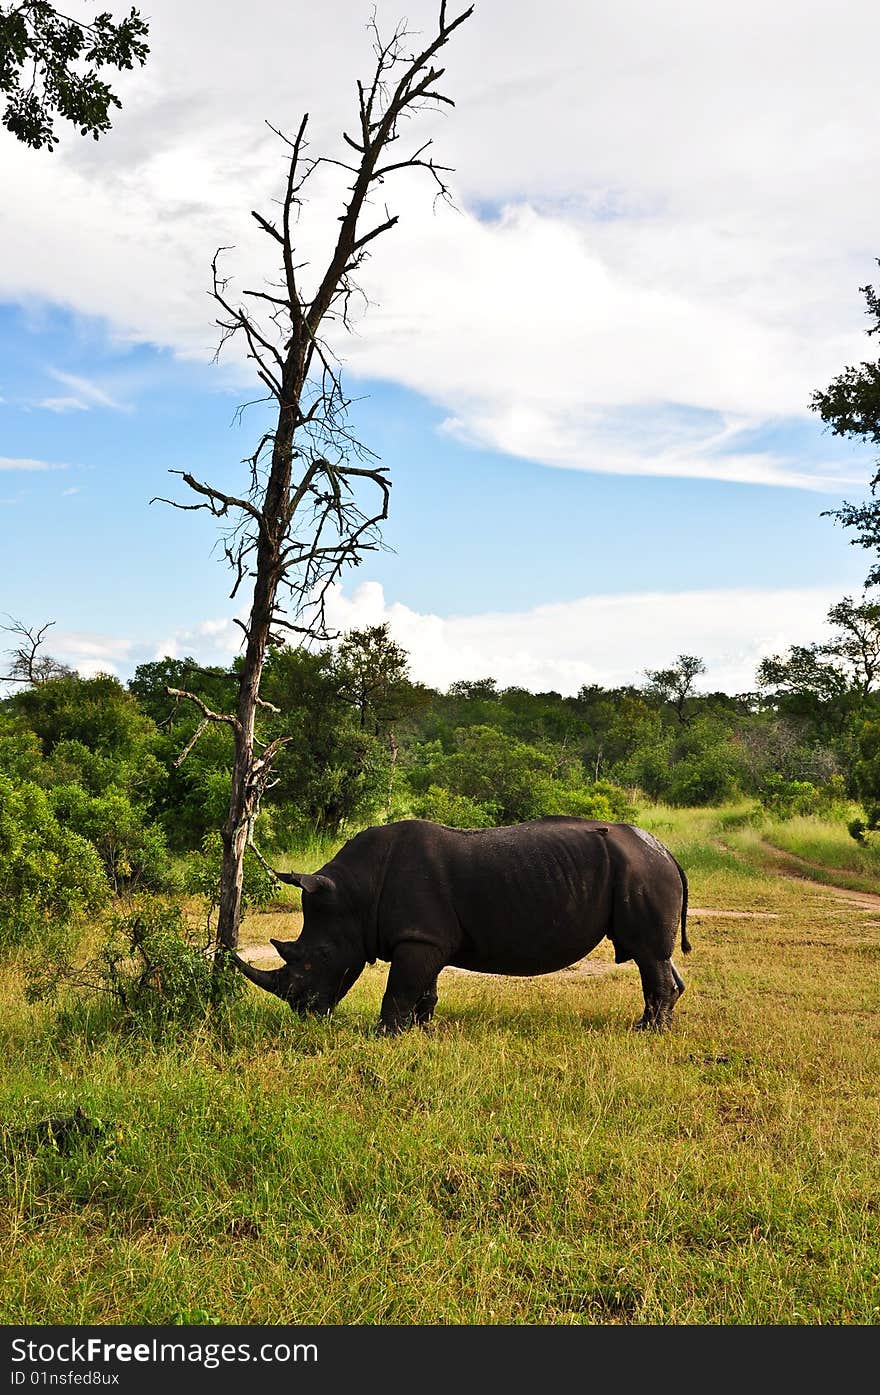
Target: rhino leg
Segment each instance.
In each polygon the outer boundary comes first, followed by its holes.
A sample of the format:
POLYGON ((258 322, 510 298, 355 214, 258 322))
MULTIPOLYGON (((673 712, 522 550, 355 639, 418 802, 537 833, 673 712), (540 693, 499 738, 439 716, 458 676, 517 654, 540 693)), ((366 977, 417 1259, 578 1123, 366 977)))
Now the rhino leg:
POLYGON ((438 1000, 437 989, 437 978, 435 977, 432 984, 421 996, 416 1003, 414 1013, 415 1021, 418 1026, 425 1027, 430 1023, 438 1000))
POLYGON ((407 1029, 417 1022, 423 1023, 429 1021, 436 1001, 436 981, 443 962, 440 951, 422 942, 408 941, 397 946, 393 953, 387 986, 382 1003, 379 1027, 380 1032, 395 1034, 407 1029))
POLYGON ((664 1030, 671 1025, 673 1008, 684 990, 683 982, 669 959, 660 960, 648 958, 636 960, 640 973, 645 1003, 644 1016, 635 1024, 636 1030, 664 1030))

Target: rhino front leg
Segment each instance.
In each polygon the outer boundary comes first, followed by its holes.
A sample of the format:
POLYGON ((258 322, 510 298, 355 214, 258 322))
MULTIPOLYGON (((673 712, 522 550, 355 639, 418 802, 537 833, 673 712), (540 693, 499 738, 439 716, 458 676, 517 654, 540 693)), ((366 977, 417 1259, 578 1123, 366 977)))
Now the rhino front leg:
POLYGON ((669 959, 661 960, 652 959, 636 960, 640 973, 645 1003, 643 1016, 635 1025, 636 1030, 663 1030, 671 1025, 673 1008, 684 990, 683 982, 669 959))
POLYGON ((431 1022, 438 999, 437 988, 437 976, 418 1000, 415 1006, 415 1024, 424 1028, 431 1022))
POLYGON ((438 975, 444 960, 438 950, 429 945, 414 941, 401 943, 394 951, 386 989, 382 1003, 379 1027, 380 1032, 396 1034, 416 1024, 423 1025, 430 1021, 437 1000, 436 985, 438 975))

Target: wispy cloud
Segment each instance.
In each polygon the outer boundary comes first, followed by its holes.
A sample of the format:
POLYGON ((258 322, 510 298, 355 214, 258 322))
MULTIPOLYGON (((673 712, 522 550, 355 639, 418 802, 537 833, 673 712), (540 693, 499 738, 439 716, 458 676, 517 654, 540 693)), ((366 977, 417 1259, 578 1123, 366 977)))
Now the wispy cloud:
POLYGON ((67 497, 79 494, 81 492, 79 486, 73 486, 62 491, 62 497, 67 497))
POLYGON ((44 398, 37 404, 40 408, 60 414, 70 411, 89 411, 87 404, 75 397, 67 396, 44 398))
POLYGON ((14 471, 37 472, 53 470, 61 470, 69 468, 66 463, 54 462, 49 462, 37 459, 29 458, 0 457, 0 471, 14 471))
POLYGON ((69 394, 44 398, 37 404, 40 408, 60 414, 71 411, 87 411, 96 406, 119 411, 131 410, 125 404, 118 401, 99 384, 89 378, 50 368, 50 373, 53 378, 71 390, 69 394))

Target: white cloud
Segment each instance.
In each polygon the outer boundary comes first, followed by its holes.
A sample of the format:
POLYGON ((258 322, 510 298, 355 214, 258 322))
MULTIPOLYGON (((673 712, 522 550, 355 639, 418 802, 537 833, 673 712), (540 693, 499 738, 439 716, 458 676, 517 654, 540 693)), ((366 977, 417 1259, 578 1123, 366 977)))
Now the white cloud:
POLYGON ((57 414, 63 414, 70 411, 88 411, 88 405, 76 397, 68 396, 44 398, 37 405, 42 409, 51 411, 57 414))
POLYGON ((86 679, 102 673, 118 676, 125 674, 129 668, 132 656, 136 650, 135 642, 127 638, 86 632, 57 630, 53 629, 44 646, 46 652, 75 670, 86 679))
MULTIPOLYGON (((388 622, 393 636, 409 653, 413 678, 443 690, 454 680, 493 677, 502 685, 573 694, 584 684, 617 685, 643 682, 645 669, 666 667, 681 653, 699 654, 708 666, 702 689, 734 693, 754 690, 756 666, 762 657, 825 637, 827 609, 841 596, 831 587, 708 590, 673 593, 652 592, 590 596, 520 612, 443 616, 421 613, 398 602, 388 602, 379 582, 364 582, 350 594, 337 586, 328 601, 328 622, 340 631, 388 622)), ((52 652, 81 669, 85 661, 106 668, 108 660, 130 671, 136 663, 161 658, 191 656, 204 665, 227 665, 240 650, 241 631, 231 616, 209 619, 156 640, 59 635, 52 652)))
POLYGON ((67 464, 48 462, 38 459, 24 458, 0 457, 0 471, 13 471, 36 472, 68 468, 67 464))
MULTIPOLYGON (((378 243, 364 282, 375 304, 361 336, 345 347, 354 370, 409 385, 441 404, 460 432, 492 448, 567 468, 707 477, 831 489, 848 482, 832 448, 823 460, 797 459, 753 444, 753 431, 786 416, 805 417, 812 390, 867 353, 858 287, 873 275, 880 211, 874 55, 880 41, 880 11, 866 0, 851 0, 846 23, 831 24, 820 0, 745 0, 733 10, 686 0, 670 12, 645 0, 620 0, 613 6, 484 3, 444 54, 455 112, 426 122, 440 156, 456 166, 455 189, 463 212, 430 216, 431 191, 408 177, 385 190, 401 225, 378 243)), ((119 79, 125 108, 98 147, 70 136, 51 160, 0 141, 0 181, 16 189, 15 217, 1 223, 0 295, 45 298, 107 318, 119 335, 205 356, 216 340, 205 288, 214 247, 232 242, 239 286, 259 277, 268 246, 248 217, 278 192, 282 154, 262 119, 288 126, 311 110, 313 151, 351 118, 354 76, 369 66, 365 18, 348 0, 328 0, 317 14, 304 4, 236 6, 229 0, 154 0, 151 58, 145 71, 119 79), (222 80, 230 52, 246 52, 248 63, 236 69, 234 108, 222 80), (308 62, 290 64, 307 34, 308 62)), ((302 221, 306 257, 336 226, 328 174, 302 221)), ((414 28, 430 27, 434 0, 414 0, 407 6, 414 28)), ((67 402, 96 403, 71 381, 67 402)))
POLYGON ((680 652, 699 654, 708 666, 702 688, 729 692, 752 691, 760 658, 824 636, 826 611, 839 597, 838 591, 827 587, 770 590, 748 589, 587 596, 571 602, 538 606, 528 611, 443 617, 418 613, 399 603, 387 604, 380 584, 369 581, 348 596, 338 589, 327 612, 333 624, 343 630, 388 622, 395 639, 410 653, 414 678, 443 689, 452 681, 493 676, 501 685, 574 694, 582 684, 598 683, 606 687, 642 681, 645 669, 667 666, 680 652))
POLYGON ((144 657, 150 660, 157 660, 167 656, 173 658, 193 657, 206 666, 217 665, 226 666, 240 650, 243 636, 242 631, 231 616, 202 621, 193 626, 180 628, 160 640, 150 643, 144 657))
POLYGON ((71 664, 83 679, 92 678, 100 674, 107 674, 115 677, 119 677, 119 667, 115 662, 105 659, 93 659, 83 658, 71 664))
POLYGON ((97 383, 86 377, 55 369, 50 369, 51 376, 73 391, 77 396, 78 400, 88 404, 110 408, 116 410, 124 410, 123 405, 113 397, 102 387, 97 383))

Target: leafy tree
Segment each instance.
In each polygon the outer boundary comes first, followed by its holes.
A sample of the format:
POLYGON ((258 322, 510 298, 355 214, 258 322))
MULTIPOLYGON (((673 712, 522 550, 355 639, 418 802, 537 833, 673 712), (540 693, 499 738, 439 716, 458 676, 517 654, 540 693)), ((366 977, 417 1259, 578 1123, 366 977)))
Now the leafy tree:
POLYGON ((149 51, 146 41, 148 25, 135 8, 121 21, 114 21, 109 11, 96 14, 92 20, 82 22, 67 16, 45 0, 20 0, 16 3, 0 5, 0 92, 8 97, 2 124, 25 145, 53 150, 57 142, 54 125, 56 116, 77 126, 83 136, 91 134, 96 140, 110 128, 110 107, 120 108, 122 103, 99 74, 104 67, 122 71, 144 63, 149 51))
POLYGON ((836 628, 836 633, 829 642, 820 647, 820 651, 841 664, 848 675, 850 686, 863 695, 874 690, 880 677, 880 603, 864 599, 856 604, 851 597, 846 596, 829 609, 826 620, 836 628))
POLYGON ((388 795, 391 755, 386 741, 366 726, 361 727, 361 710, 341 693, 336 661, 330 650, 315 654, 303 648, 283 646, 272 650, 264 667, 263 692, 278 712, 266 721, 266 740, 282 734, 290 738, 278 752, 272 780, 263 797, 263 812, 269 816, 271 836, 281 845, 302 834, 336 835, 343 826, 369 820, 377 814, 388 795))
POLYGON ((625 758, 612 766, 614 779, 626 787, 639 789, 650 798, 661 799, 667 795, 671 771, 673 740, 673 735, 658 721, 654 723, 644 723, 638 736, 630 742, 630 748, 625 758))
POLYGON ((108 900, 109 886, 96 849, 85 838, 61 824, 55 815, 46 792, 31 782, 16 783, 0 774, 0 942, 16 942, 26 938, 50 937, 54 942, 88 913, 100 909, 108 900))
POLYGON ((473 701, 486 701, 497 702, 500 697, 496 680, 492 678, 486 678, 479 680, 458 680, 449 685, 447 692, 449 697, 456 700, 473 701))
MULTIPOLYGON (((863 361, 859 366, 849 366, 823 391, 814 392, 810 404, 833 433, 848 439, 863 440, 880 447, 880 358, 875 362, 863 361)), ((880 467, 869 484, 873 498, 863 504, 844 503, 840 509, 825 512, 847 528, 854 530, 853 544, 875 551, 880 550, 880 467)), ((874 321, 867 330, 869 337, 880 333, 880 294, 869 284, 859 288, 867 303, 866 315, 874 321)), ((866 580, 868 586, 880 585, 880 561, 871 567, 866 580)))
POLYGON ((17 782, 29 781, 40 784, 44 766, 42 745, 38 737, 20 722, 0 713, 0 773, 7 775, 17 782))
POLYGON ((167 882, 170 869, 165 840, 161 829, 148 821, 144 813, 133 806, 123 790, 112 786, 94 797, 77 784, 54 786, 49 792, 50 805, 59 823, 88 840, 99 854, 114 893, 150 888, 162 889, 167 882))
POLYGON ((878 683, 880 679, 880 604, 864 599, 858 602, 847 595, 827 611, 827 620, 834 628, 829 641, 803 646, 793 646, 786 655, 769 656, 760 662, 756 680, 762 689, 770 689, 778 712, 799 723, 813 742, 831 742, 840 759, 847 765, 852 761, 858 725, 876 708, 878 683))
POLYGON ((860 842, 866 833, 880 829, 880 720, 874 719, 863 722, 858 733, 857 757, 853 767, 853 778, 857 794, 866 814, 866 821, 858 818, 849 823, 849 832, 860 842))
POLYGON ((740 793, 743 781, 743 765, 738 747, 728 726, 709 714, 693 720, 673 747, 665 796, 673 805, 684 806, 721 804, 740 793))
POLYGON ((821 733, 839 734, 846 723, 850 708, 847 698, 850 688, 846 673, 841 665, 831 661, 821 645, 815 643, 807 646, 795 645, 784 655, 769 656, 760 661, 757 674, 759 688, 771 690, 773 699, 780 710, 796 718, 809 722, 814 731, 821 733))
POLYGON ((99 673, 95 678, 84 679, 75 675, 52 678, 7 700, 7 712, 19 718, 40 737, 46 754, 50 756, 59 742, 79 741, 92 752, 111 757, 122 764, 141 760, 155 744, 156 732, 154 723, 139 710, 136 702, 115 677, 99 673))
POLYGON ((165 657, 158 660, 138 665, 132 678, 127 685, 130 693, 134 696, 141 711, 151 718, 156 725, 164 729, 178 728, 179 733, 183 726, 195 727, 198 717, 187 704, 169 696, 168 688, 186 688, 196 694, 209 704, 221 704, 228 701, 236 680, 234 671, 216 666, 203 667, 192 656, 181 659, 165 657))
POLYGON ((152 794, 152 807, 163 828, 172 848, 181 852, 197 848, 208 831, 222 822, 228 802, 233 749, 232 735, 226 726, 218 723, 201 730, 199 715, 190 704, 169 696, 168 688, 186 688, 198 694, 208 705, 222 704, 234 690, 235 676, 231 670, 215 667, 201 667, 193 658, 173 659, 168 657, 138 666, 127 687, 141 712, 153 721, 159 730, 153 751, 164 772, 164 779, 157 781, 152 794), (185 762, 181 760, 182 751, 188 753, 192 749, 185 762), (193 747, 192 742, 199 732, 199 740, 193 747))
POLYGON ((377 733, 391 728, 412 702, 412 688, 408 680, 408 656, 405 650, 391 639, 388 623, 351 631, 344 636, 335 653, 332 669, 339 696, 355 709, 361 730, 369 728, 377 733))
POLYGON ((680 724, 685 725, 691 720, 694 695, 694 684, 696 679, 707 671, 702 659, 696 656, 681 654, 673 666, 664 670, 645 670, 649 683, 647 690, 648 695, 669 705, 674 712, 680 724))

